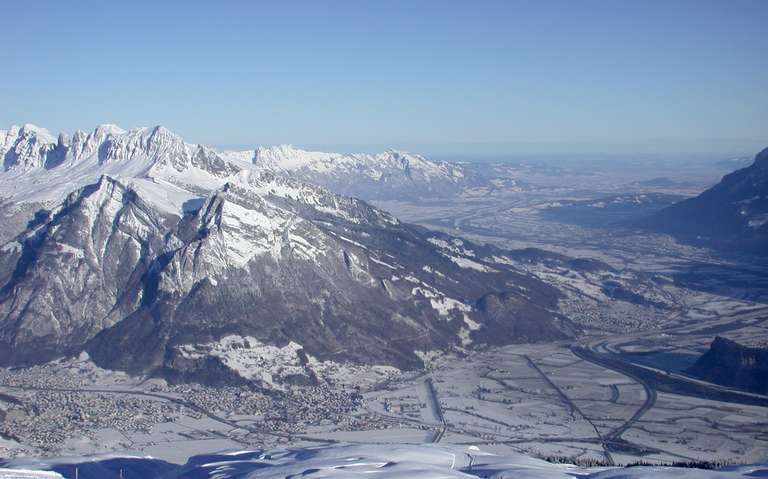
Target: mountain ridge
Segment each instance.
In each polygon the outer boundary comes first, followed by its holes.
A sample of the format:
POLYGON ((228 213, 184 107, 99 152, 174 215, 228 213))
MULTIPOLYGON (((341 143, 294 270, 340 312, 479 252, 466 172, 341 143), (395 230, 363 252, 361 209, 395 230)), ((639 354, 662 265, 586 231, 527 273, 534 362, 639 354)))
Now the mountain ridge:
POLYGON ((703 244, 722 249, 732 249, 761 254, 768 254, 768 147, 756 155, 751 165, 725 175, 719 183, 695 197, 687 199, 663 209, 639 224, 645 228, 673 235, 686 241, 703 244))
POLYGON ((370 200, 391 198, 454 195, 469 187, 481 184, 482 180, 461 165, 435 160, 429 160, 419 155, 393 150, 377 154, 346 154, 305 151, 289 145, 279 145, 240 151, 219 150, 199 144, 186 143, 181 137, 162 126, 133 128, 127 131, 111 123, 98 126, 89 133, 79 129, 70 136, 61 132, 56 139, 46 130, 33 125, 13 126, 7 130, 0 130, 0 153, 3 169, 0 175, 0 187, 3 177, 15 184, 16 196, 29 200, 51 201, 63 198, 64 192, 42 191, 34 185, 45 181, 45 177, 66 170, 81 186, 93 181, 101 174, 139 179, 154 178, 185 185, 183 174, 200 176, 201 169, 213 174, 219 179, 205 182, 208 191, 222 185, 221 179, 243 170, 266 171, 324 186, 338 193, 370 200))

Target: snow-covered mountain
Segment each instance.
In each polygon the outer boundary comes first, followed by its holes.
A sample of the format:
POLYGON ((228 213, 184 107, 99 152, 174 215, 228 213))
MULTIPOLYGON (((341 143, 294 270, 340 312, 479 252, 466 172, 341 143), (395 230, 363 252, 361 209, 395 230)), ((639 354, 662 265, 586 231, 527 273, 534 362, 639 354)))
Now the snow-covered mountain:
POLYGON ((141 128, 125 131, 114 125, 101 125, 88 134, 79 130, 70 137, 61 133, 56 141, 46 130, 30 125, 0 131, 0 155, 3 159, 3 170, 0 174, 0 197, 15 204, 32 203, 51 205, 60 201, 75 189, 93 183, 104 175, 129 182, 155 200, 155 205, 172 213, 182 213, 184 202, 221 186, 227 178, 244 168, 223 159, 217 152, 204 146, 185 143, 182 138, 163 127, 141 128))
POLYGON ((299 366, 287 381, 316 381, 306 364, 331 361, 377 364, 409 368, 421 365, 420 352, 487 344, 562 338, 571 330, 556 312, 557 291, 503 259, 503 252, 405 224, 364 202, 240 160, 182 140, 164 128, 124 130, 107 126, 55 140, 43 130, 28 126, 1 133, 5 169, 0 176, 6 239, 0 243, 0 364, 30 364, 87 350, 99 365, 139 373, 160 374, 172 379, 223 382, 253 380, 250 359, 267 350, 299 366))
POLYGON ((469 188, 484 184, 483 180, 460 165, 441 161, 429 160, 419 155, 391 150, 378 154, 345 154, 305 151, 289 145, 256 149, 252 162, 257 168, 288 175, 313 183, 324 186, 333 191, 369 200, 414 198, 456 195, 469 188))
MULTIPOLYGON (((177 465, 147 457, 117 457, 113 456, 51 459, 18 459, 4 465, 13 469, 4 469, 10 475, 14 468, 30 471, 26 477, 36 477, 31 469, 42 471, 56 471, 71 475, 76 466, 81 479, 94 479, 115 476, 120 470, 125 477, 212 478, 224 479, 273 478, 345 478, 374 477, 384 479, 406 478, 413 479, 487 478, 496 479, 510 478, 529 479, 648 479, 730 479, 764 477, 768 476, 768 465, 734 466, 711 470, 693 468, 640 466, 628 467, 603 467, 583 468, 566 464, 554 464, 517 453, 493 454, 474 446, 388 445, 343 444, 341 445, 262 451, 229 451, 192 457, 185 465, 177 465)), ((52 477, 41 472, 39 477, 52 477)))
POLYGON ((59 134, 57 139, 46 130, 30 124, 0 131, 0 157, 3 161, 0 176, 0 199, 29 202, 48 202, 62 199, 73 189, 93 182, 104 174, 149 187, 146 192, 164 195, 163 206, 179 210, 186 198, 184 192, 172 187, 210 191, 222 185, 223 179, 241 170, 266 171, 326 187, 334 192, 369 199, 441 196, 452 195, 484 182, 460 165, 426 159, 420 156, 391 150, 377 155, 359 154, 351 155, 305 151, 285 145, 248 151, 218 151, 204 146, 187 143, 180 137, 163 127, 139 128, 126 131, 114 125, 100 125, 89 133, 79 130, 72 135, 59 134))

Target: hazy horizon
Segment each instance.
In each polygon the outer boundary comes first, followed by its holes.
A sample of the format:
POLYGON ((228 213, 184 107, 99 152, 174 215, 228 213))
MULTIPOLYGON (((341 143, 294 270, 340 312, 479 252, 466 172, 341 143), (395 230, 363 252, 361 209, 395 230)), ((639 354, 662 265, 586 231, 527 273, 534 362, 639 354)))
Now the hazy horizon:
MULTIPOLYGON (((461 142, 438 144, 403 143, 394 142, 387 144, 315 143, 288 142, 276 143, 254 141, 240 144, 230 144, 218 142, 203 142, 183 135, 184 141, 193 144, 202 144, 222 150, 245 150, 280 145, 290 145, 303 150, 348 153, 377 153, 387 150, 407 151, 435 158, 459 161, 492 161, 508 159, 559 157, 567 156, 580 157, 603 157, 608 158, 634 156, 681 158, 692 158, 751 157, 768 146, 768 140, 750 139, 703 139, 682 141, 658 140, 620 141, 608 142, 592 141, 570 142, 552 142, 466 143, 461 142)), ((162 126, 178 134, 182 134, 170 125, 125 125, 106 121, 92 125, 63 130, 54 130, 38 122, 14 122, 8 125, 0 125, 0 130, 30 124, 46 130, 54 137, 60 133, 71 135, 77 130, 88 132, 100 125, 115 125, 125 130, 162 126)))

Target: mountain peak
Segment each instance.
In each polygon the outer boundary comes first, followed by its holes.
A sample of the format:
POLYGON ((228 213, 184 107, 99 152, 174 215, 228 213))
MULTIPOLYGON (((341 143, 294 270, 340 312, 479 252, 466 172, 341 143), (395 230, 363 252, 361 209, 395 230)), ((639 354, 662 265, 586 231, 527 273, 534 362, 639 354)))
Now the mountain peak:
POLYGON ((90 202, 103 203, 118 197, 122 198, 122 195, 130 189, 117 179, 109 175, 102 174, 96 183, 84 186, 72 192, 65 201, 65 204, 71 204, 77 202, 90 202))
POLYGON ((126 131, 117 125, 113 124, 99 124, 94 130, 94 136, 120 135, 125 133, 126 131))
POLYGON ((40 130, 41 130, 41 128, 31 123, 24 123, 20 128, 21 131, 28 132, 36 132, 40 130))
POLYGON ((256 148, 255 151, 254 161, 258 161, 258 159, 266 159, 271 160, 277 158, 287 158, 291 157, 302 156, 317 152, 311 152, 298 148, 291 144, 281 144, 268 146, 261 145, 256 148))
POLYGON ((180 136, 173 132, 169 129, 162 125, 156 125, 150 129, 150 135, 152 136, 156 135, 161 136, 165 136, 178 137, 180 136))
POLYGON ((46 129, 35 125, 30 123, 27 123, 18 128, 18 135, 21 137, 32 137, 36 138, 38 142, 43 144, 52 143, 56 141, 53 135, 46 129))
POLYGON ((148 129, 145 129, 142 135, 146 140, 149 145, 153 144, 159 147, 164 147, 175 146, 181 148, 185 143, 183 138, 162 125, 158 125, 148 129))
POLYGON ((260 151, 264 152, 271 151, 285 153, 290 153, 301 152, 306 151, 296 147, 292 144, 280 144, 276 145, 267 146, 261 145, 256 148, 256 151, 260 151))

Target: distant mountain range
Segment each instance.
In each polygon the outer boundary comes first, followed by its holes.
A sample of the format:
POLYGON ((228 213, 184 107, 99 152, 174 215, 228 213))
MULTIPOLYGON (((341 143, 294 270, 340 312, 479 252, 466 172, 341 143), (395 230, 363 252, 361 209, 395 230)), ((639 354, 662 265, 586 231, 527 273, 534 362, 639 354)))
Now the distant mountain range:
POLYGON ((683 240, 715 247, 761 254, 768 254, 768 148, 758 154, 751 165, 728 174, 716 185, 697 196, 669 206, 642 222, 643 226, 653 230, 671 234, 683 240))
MULTIPOLYGON (((41 188, 26 183, 37 183, 40 176, 50 176, 62 171, 80 185, 87 176, 93 181, 102 174, 129 177, 171 178, 176 182, 185 181, 179 175, 182 171, 187 177, 200 169, 221 177, 241 169, 266 171, 323 186, 338 193, 368 199, 396 199, 456 195, 465 189, 487 184, 480 176, 458 164, 428 159, 416 154, 391 150, 378 154, 345 154, 304 151, 289 145, 284 145, 241 151, 219 151, 199 145, 189 144, 164 127, 140 128, 126 131, 114 125, 101 125, 89 133, 78 130, 71 137, 62 133, 55 137, 46 130, 30 124, 0 131, 0 157, 3 169, 8 179, 20 180, 22 184, 15 185, 16 193, 37 193, 37 197, 50 197, 53 192, 41 194, 41 188)), ((56 190, 60 196, 65 186, 56 190)))
POLYGON ((310 178, 353 184, 364 176, 371 185, 395 185, 392 190, 444 193, 441 186, 463 182, 462 168, 392 151, 376 157, 296 153, 286 148, 256 150, 254 157, 189 144, 163 127, 123 130, 114 126, 101 126, 90 132, 54 137, 44 130, 29 125, 1 132, 0 212, 5 219, 0 246, 0 365, 27 365, 86 351, 102 367, 157 375, 178 381, 229 382, 316 381, 312 370, 323 362, 377 364, 406 368, 420 367, 424 353, 451 348, 564 338, 573 328, 555 312, 559 291, 521 270, 501 251, 402 223, 365 202, 301 181, 310 178), (278 377, 252 377, 256 362, 279 358, 278 377))
POLYGON ((306 151, 287 145, 256 149, 251 160, 255 167, 323 186, 335 192, 368 200, 399 199, 456 195, 468 188, 484 185, 484 180, 459 164, 427 159, 419 155, 392 150, 377 154, 343 154, 306 151))

